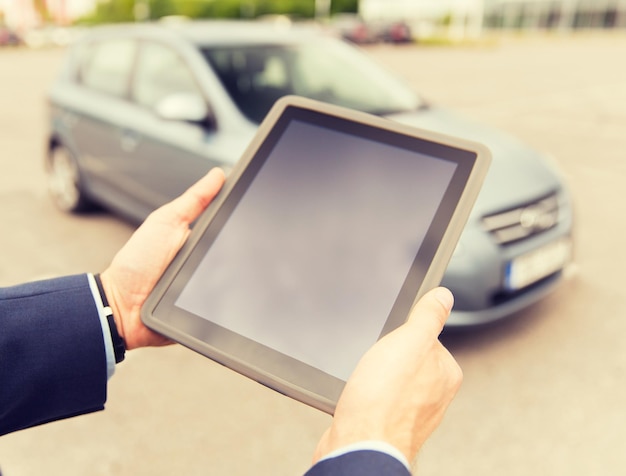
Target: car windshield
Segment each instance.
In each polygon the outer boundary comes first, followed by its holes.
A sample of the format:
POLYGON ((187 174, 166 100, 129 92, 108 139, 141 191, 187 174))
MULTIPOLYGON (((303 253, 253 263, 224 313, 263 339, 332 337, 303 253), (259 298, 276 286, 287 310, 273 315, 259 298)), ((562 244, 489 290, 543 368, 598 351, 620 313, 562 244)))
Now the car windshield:
POLYGON ((256 123, 260 123, 276 100, 284 95, 293 94, 379 115, 403 112, 419 109, 425 105, 414 92, 353 47, 336 41, 323 39, 315 42, 279 45, 223 46, 202 49, 204 56, 211 65, 233 100, 245 116, 256 123))

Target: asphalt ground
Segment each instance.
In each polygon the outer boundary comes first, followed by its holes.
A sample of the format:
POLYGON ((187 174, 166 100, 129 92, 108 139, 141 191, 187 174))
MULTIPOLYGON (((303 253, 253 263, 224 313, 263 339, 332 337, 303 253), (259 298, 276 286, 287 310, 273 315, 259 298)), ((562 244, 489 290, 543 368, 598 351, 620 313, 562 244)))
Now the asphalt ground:
MULTIPOLYGON (((418 456, 416 475, 543 476, 622 475, 626 469, 626 383, 626 352, 623 343, 626 332, 625 254, 624 245, 626 204, 622 194, 626 175, 626 34, 583 34, 575 36, 508 37, 455 47, 377 46, 368 51, 410 82, 427 99, 504 130, 554 157, 571 188, 576 202, 576 272, 559 290, 537 305, 495 325, 443 338, 465 372, 464 385, 442 424, 418 456)), ((305 472, 317 440, 331 420, 328 416, 275 393, 177 345, 166 349, 144 349, 131 352, 109 383, 107 410, 0 437, 0 467, 4 476, 59 475, 69 476, 211 475, 293 475, 305 472)), ((133 231, 133 226, 105 213, 73 218, 55 210, 45 195, 42 166, 45 131, 45 90, 58 70, 62 50, 0 50, 0 286, 48 276, 102 270, 133 231)))

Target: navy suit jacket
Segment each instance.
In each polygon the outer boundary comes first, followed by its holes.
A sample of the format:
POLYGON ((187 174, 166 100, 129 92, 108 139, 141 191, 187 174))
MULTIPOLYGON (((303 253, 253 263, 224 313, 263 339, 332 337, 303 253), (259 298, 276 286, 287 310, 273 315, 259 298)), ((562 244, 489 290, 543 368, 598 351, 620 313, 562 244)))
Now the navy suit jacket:
MULTIPOLYGON (((106 398, 107 374, 105 348, 99 316, 86 275, 78 275, 0 289, 0 435, 48 422, 103 409, 106 398)), ((409 473, 401 463, 388 454, 372 451, 357 451, 319 462, 305 476, 366 475, 405 476, 409 473)))
POLYGON ((367 450, 363 450, 346 453, 344 455, 320 461, 307 472, 304 476, 349 476, 353 475, 366 476, 410 476, 409 472, 403 464, 395 458, 385 453, 367 450))
POLYGON ((98 313, 86 275, 43 281, 7 288, 0 288, 0 435, 47 422, 102 409, 106 400, 107 371, 103 335, 98 313))

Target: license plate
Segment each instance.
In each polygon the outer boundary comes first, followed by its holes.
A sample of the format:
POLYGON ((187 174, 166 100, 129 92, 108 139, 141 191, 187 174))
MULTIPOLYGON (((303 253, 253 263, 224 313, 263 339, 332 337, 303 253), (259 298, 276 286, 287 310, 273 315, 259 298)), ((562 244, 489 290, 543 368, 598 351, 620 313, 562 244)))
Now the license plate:
POLYGON ((560 270, 567 264, 570 259, 571 251, 571 241, 567 238, 562 238, 516 258, 509 262, 506 268, 505 275, 505 287, 509 290, 518 290, 531 284, 560 270))

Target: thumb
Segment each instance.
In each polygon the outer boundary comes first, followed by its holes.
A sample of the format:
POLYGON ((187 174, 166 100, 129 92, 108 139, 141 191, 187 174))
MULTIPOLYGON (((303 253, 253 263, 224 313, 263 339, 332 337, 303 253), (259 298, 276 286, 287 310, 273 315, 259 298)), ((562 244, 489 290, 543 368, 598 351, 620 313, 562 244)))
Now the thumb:
POLYGON ((167 217, 169 221, 175 219, 180 223, 189 224, 193 222, 211 202, 219 192, 225 180, 224 172, 218 168, 212 168, 204 177, 199 180, 177 198, 160 208, 154 213, 161 214, 160 218, 167 217))
POLYGON ((431 290, 419 299, 411 311, 407 322, 413 325, 422 327, 425 332, 432 336, 438 336, 442 331, 452 309, 454 302, 454 298, 450 290, 444 287, 438 287, 431 290))

